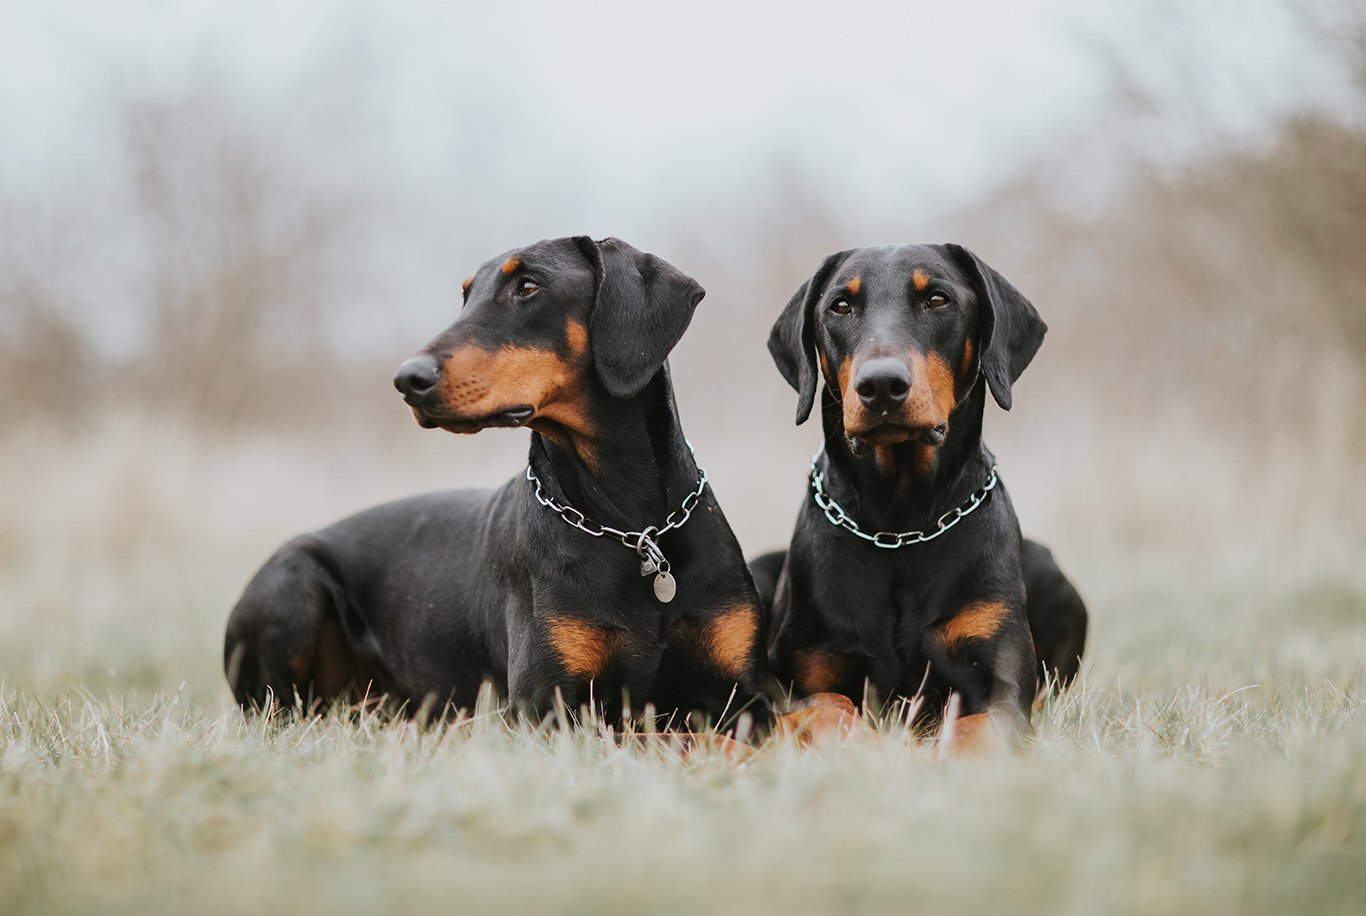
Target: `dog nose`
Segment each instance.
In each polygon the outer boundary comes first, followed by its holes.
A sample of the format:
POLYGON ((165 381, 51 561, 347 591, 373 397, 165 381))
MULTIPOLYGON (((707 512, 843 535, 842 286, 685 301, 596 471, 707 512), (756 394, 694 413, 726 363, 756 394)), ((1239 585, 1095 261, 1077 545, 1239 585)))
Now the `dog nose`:
POLYGON ((899 407, 907 398, 911 385, 911 377, 908 367, 901 361, 890 358, 869 360, 861 366, 855 381, 855 389, 864 405, 871 410, 886 410, 899 407))
POLYGON ((394 377, 395 387, 410 403, 422 398, 435 387, 440 378, 440 366, 436 359, 428 355, 418 355, 407 360, 398 369, 394 377))

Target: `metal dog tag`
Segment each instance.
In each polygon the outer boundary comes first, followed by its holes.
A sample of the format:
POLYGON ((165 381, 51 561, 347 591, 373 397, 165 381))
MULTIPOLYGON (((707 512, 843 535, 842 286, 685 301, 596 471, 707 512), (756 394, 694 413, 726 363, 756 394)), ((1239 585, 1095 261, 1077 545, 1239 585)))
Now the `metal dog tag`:
POLYGON ((653 583, 654 594, 659 601, 666 604, 672 601, 676 593, 676 580, 668 571, 661 571, 656 576, 653 583))
POLYGON ((647 557, 641 560, 640 569, 640 575, 643 577, 648 576, 658 571, 658 564, 651 558, 647 557))

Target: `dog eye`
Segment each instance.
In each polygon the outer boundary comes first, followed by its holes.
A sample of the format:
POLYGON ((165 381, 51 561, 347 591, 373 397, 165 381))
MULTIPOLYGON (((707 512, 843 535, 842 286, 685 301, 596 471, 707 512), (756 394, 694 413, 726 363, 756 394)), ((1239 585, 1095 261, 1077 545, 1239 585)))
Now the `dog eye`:
POLYGON ((531 296, 540 289, 540 285, 533 280, 528 278, 524 278, 518 282, 516 289, 516 294, 523 298, 531 296))
POLYGON ((938 308, 949 304, 950 300, 944 293, 933 293, 926 300, 928 306, 932 308, 938 308))
POLYGON ((852 309, 850 302, 846 299, 841 297, 833 301, 830 306, 830 310, 837 314, 844 315, 849 313, 852 309))

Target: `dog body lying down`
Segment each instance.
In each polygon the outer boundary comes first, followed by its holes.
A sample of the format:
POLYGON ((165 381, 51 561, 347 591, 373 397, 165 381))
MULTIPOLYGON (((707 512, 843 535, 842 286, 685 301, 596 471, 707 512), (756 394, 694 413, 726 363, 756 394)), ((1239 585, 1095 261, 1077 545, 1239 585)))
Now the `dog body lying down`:
POLYGON ((914 699, 921 720, 938 720, 951 705, 958 711, 954 732, 962 743, 987 735, 1014 736, 1030 733, 1030 709, 1043 666, 1064 680, 1075 674, 1087 627, 1085 606, 1042 546, 1024 548, 1014 510, 980 432, 988 390, 1005 410, 1011 406, 1011 388, 1037 351, 1046 330, 1035 309, 1012 285, 968 250, 956 245, 908 245, 850 250, 831 255, 789 301, 770 336, 770 350, 780 371, 799 394, 797 422, 805 421, 815 404, 819 380, 824 440, 781 572, 774 577, 771 557, 759 577, 774 584, 770 657, 778 676, 802 695, 832 691, 861 701, 867 691, 880 700, 914 699), (1034 590, 1027 601, 1026 572, 1034 590))
POLYGON ((543 716, 560 695, 571 710, 592 699, 613 718, 651 703, 660 713, 700 713, 723 727, 743 710, 767 725, 772 709, 759 687, 766 666, 757 593, 736 540, 690 452, 679 423, 666 362, 704 293, 700 286, 668 264, 614 239, 567 238, 537 243, 485 263, 467 283, 460 319, 400 369, 395 382, 422 425, 466 434, 497 425, 531 427, 530 468, 497 490, 440 492, 387 503, 288 542, 252 579, 228 620, 224 663, 235 698, 245 706, 383 696, 398 704, 470 707, 487 679, 520 710, 543 716))

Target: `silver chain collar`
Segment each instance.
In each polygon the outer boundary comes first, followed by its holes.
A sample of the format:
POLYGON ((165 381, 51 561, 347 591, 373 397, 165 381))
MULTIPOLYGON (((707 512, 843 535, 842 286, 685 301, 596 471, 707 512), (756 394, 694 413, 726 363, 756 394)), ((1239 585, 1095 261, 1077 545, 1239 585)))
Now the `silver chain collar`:
POLYGON ((654 574, 653 590, 660 603, 670 603, 676 594, 676 581, 671 574, 671 566, 657 542, 668 531, 681 528, 689 519, 708 483, 706 471, 699 466, 699 479, 695 489, 685 497, 680 507, 669 514, 662 526, 649 526, 641 531, 630 532, 589 521, 583 512, 567 504, 563 504, 546 493, 542 483, 528 463, 525 474, 526 479, 534 485, 533 495, 539 503, 555 512, 566 524, 593 537, 610 536, 636 552, 641 562, 640 573, 643 578, 654 574))
POLYGON ((991 465, 989 478, 985 485, 974 492, 966 503, 950 510, 940 516, 931 532, 917 531, 893 532, 881 531, 871 535, 862 530, 837 501, 826 494, 823 486, 824 476, 819 469, 818 462, 824 451, 823 445, 812 458, 810 478, 814 501, 831 524, 844 529, 864 540, 884 549, 895 549, 932 540, 944 534, 981 505, 998 483, 997 466, 991 465))

